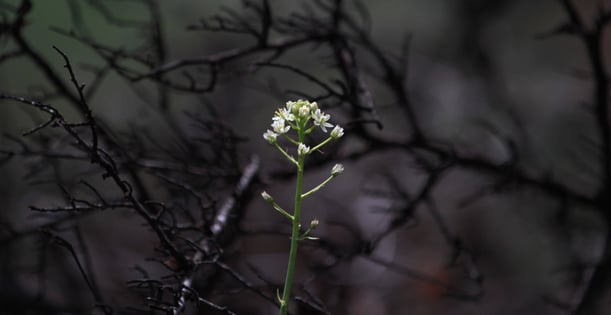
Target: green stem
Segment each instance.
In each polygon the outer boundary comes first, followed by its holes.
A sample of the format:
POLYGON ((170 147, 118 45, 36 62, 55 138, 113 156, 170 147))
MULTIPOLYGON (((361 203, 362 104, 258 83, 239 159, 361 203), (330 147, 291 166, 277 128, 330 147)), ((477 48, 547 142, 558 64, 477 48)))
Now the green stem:
MULTIPOLYGON (((295 196, 294 210, 292 224, 291 242, 288 265, 283 292, 279 314, 282 315, 286 315, 288 310, 288 304, 290 297, 296 260, 297 256, 298 244, 300 237, 299 233, 300 231, 300 217, 302 197, 302 189, 304 166, 305 155, 299 155, 297 163, 297 178, 295 196)), ((298 134, 299 142, 303 143, 305 137, 303 124, 298 130, 298 134)))
POLYGON ((322 147, 330 142, 330 141, 334 139, 331 137, 329 137, 322 142, 316 146, 311 149, 310 152, 314 152, 318 150, 322 147))
POLYGON ((275 147, 289 160, 293 163, 298 166, 298 164, 296 160, 292 157, 283 149, 276 143, 274 143, 275 147))
POLYGON ((293 221, 293 216, 291 215, 276 203, 274 201, 272 204, 273 208, 279 212, 290 220, 293 221))
POLYGON ((302 198, 305 198, 309 196, 315 192, 319 190, 330 182, 335 176, 332 175, 327 178, 327 179, 317 186, 313 188, 309 191, 303 194, 302 193, 302 198))

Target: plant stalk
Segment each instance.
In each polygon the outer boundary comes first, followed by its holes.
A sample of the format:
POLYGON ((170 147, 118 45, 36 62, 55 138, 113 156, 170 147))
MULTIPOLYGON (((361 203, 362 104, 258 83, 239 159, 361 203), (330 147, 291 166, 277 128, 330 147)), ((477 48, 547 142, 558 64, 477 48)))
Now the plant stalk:
MULTIPOLYGON (((283 315, 287 314, 291 291, 296 260, 297 256, 298 244, 300 237, 300 217, 302 197, 302 189, 304 166, 305 155, 299 155, 297 162, 297 178, 295 195, 294 210, 292 224, 291 243, 287 270, 281 303, 279 314, 283 315)), ((305 136, 302 125, 298 132, 299 142, 303 143, 305 136)))

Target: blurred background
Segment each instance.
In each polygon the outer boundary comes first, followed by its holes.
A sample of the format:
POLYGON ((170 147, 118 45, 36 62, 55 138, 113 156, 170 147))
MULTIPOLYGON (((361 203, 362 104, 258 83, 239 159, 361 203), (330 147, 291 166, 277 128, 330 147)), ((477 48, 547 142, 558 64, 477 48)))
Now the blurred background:
MULTIPOLYGON (((317 241, 302 242, 291 314, 607 314, 611 309, 609 222, 611 188, 608 98, 610 1, 459 0, 307 1, 0 0, 0 197, 0 314, 140 314, 271 314, 277 312, 276 289, 283 285, 291 225, 258 196, 264 189, 286 208, 292 203, 295 178, 290 164, 261 137, 276 110, 289 100, 314 99, 347 134, 311 159, 306 166, 305 185, 311 188, 326 178, 335 162, 344 164, 346 171, 304 204, 303 225, 318 218, 317 241), (81 98, 68 70, 84 88, 81 98)), ((315 133, 307 141, 319 142, 325 135, 315 133)))

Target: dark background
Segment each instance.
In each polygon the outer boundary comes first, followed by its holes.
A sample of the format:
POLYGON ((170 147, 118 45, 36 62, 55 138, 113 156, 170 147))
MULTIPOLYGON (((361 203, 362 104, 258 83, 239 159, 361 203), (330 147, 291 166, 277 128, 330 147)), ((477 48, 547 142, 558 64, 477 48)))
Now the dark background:
POLYGON ((288 208, 293 197, 293 168, 262 137, 276 108, 300 97, 317 101, 347 132, 342 139, 311 158, 306 168, 306 187, 320 183, 335 163, 344 163, 345 172, 304 204, 303 223, 319 218, 318 241, 301 243, 292 314, 605 314, 610 311, 611 137, 608 110, 611 3, 602 0, 548 1, 423 0, 395 1, 195 1, 97 0, 33 1, 0 0, 0 314, 98 314, 105 313, 272 314, 277 312, 276 289, 282 286, 288 252, 289 223, 258 197, 263 189, 288 208), (85 83, 82 99, 76 88, 85 83))

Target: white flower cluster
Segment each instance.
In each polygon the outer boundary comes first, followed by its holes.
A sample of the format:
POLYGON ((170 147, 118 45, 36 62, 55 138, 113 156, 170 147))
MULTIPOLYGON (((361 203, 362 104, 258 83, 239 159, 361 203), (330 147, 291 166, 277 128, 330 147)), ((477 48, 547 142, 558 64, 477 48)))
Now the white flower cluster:
MULTIPOLYGON (((292 128, 298 130, 302 129, 308 133, 314 128, 307 125, 311 121, 314 126, 319 127, 322 131, 326 133, 328 128, 333 127, 329 137, 332 139, 337 139, 343 136, 344 132, 343 128, 338 125, 333 125, 329 123, 330 115, 325 113, 319 108, 317 103, 302 100, 296 101, 287 101, 285 108, 279 108, 272 119, 271 130, 268 129, 263 135, 263 138, 271 144, 276 144, 278 135, 283 135, 289 132, 292 128)), ((308 154, 309 148, 304 145, 304 147, 299 147, 299 154, 308 154)))

